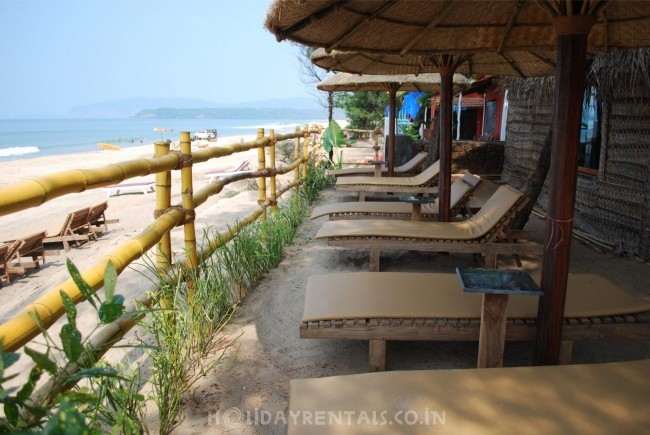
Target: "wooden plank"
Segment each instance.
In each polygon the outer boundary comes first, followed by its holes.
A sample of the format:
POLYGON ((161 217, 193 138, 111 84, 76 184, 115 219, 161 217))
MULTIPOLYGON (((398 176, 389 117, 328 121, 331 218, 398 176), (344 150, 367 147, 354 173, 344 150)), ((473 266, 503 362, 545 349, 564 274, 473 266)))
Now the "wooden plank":
POLYGON ((369 341, 369 367, 368 371, 370 372, 385 371, 386 367, 386 341, 381 339, 373 339, 369 341))
POLYGON ((505 312, 508 301, 508 294, 483 294, 481 321, 479 337, 478 368, 490 368, 503 366, 503 356, 505 340, 506 322, 506 317, 505 312))

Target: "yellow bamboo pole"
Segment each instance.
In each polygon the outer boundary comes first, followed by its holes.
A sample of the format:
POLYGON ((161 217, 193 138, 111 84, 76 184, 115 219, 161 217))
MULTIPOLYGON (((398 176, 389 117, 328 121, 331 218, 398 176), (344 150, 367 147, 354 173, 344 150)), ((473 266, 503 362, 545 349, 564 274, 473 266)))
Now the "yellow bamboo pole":
MULTIPOLYGON (((167 210, 171 205, 171 171, 156 173, 156 207, 157 213, 161 213, 167 210)), ((171 238, 169 233, 164 233, 157 248, 156 260, 158 271, 165 274, 172 262, 171 238)), ((160 157, 166 154, 170 151, 170 143, 166 141, 161 142, 155 142, 155 156, 160 157)))
POLYGON ((307 177, 307 164, 309 152, 309 137, 310 133, 309 132, 308 126, 306 123, 304 126, 303 134, 304 138, 303 143, 303 156, 304 160, 302 170, 302 175, 304 181, 307 177))
MULTIPOLYGON (((258 178, 258 202, 261 206, 266 200, 266 179, 263 175, 258 178)), ((265 148, 263 144, 258 147, 258 170, 260 171, 264 170, 266 166, 265 157, 265 148)), ((264 128, 259 128, 257 132, 257 137, 259 143, 264 137, 264 128)))
MULTIPOLYGON (((270 167, 274 172, 276 168, 276 157, 275 153, 276 149, 276 145, 275 132, 272 128, 269 133, 269 139, 270 141, 269 152, 270 167)), ((271 175, 270 180, 270 188, 271 210, 276 212, 277 208, 277 197, 276 193, 277 189, 277 183, 275 175, 271 175)))
MULTIPOLYGON (((301 158, 300 143, 300 135, 301 131, 299 126, 296 126, 295 135, 296 133, 295 141, 295 145, 294 152, 295 160, 299 160, 301 158)), ((298 182, 300 181, 300 167, 297 167, 295 171, 295 175, 294 180, 298 182)))
MULTIPOLYGON (((195 272, 199 264, 196 246, 196 236, 194 220, 194 201, 193 196, 192 163, 192 156, 190 132, 180 132, 180 147, 182 156, 181 173, 182 205, 185 213, 184 226, 184 236, 186 256, 186 267, 195 272)), ((194 285, 191 278, 188 282, 188 296, 192 298, 194 285)))
MULTIPOLYGON (((14 317, 0 326, 0 339, 3 343, 3 351, 14 351, 35 337, 40 333, 39 325, 31 318, 31 312, 39 317, 43 327, 48 328, 65 313, 59 292, 63 291, 76 303, 86 300, 72 279, 68 280, 52 289, 32 303, 26 306, 14 317)), ((104 272, 109 261, 113 263, 118 273, 125 269, 129 264, 136 260, 159 243, 163 234, 170 231, 183 220, 183 214, 178 208, 172 208, 153 223, 144 229, 139 235, 116 248, 102 259, 99 263, 81 273, 82 277, 95 291, 103 286, 104 272)))

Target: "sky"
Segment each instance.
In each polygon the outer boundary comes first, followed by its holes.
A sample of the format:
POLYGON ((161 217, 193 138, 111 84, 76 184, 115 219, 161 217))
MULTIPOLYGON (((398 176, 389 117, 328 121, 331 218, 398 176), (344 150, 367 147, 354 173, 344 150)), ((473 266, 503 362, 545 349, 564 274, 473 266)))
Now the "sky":
POLYGON ((279 98, 312 97, 310 87, 302 82, 299 70, 299 49, 287 41, 280 43, 262 25, 271 0, 80 0, 74 1, 52 0, 0 0, 0 118, 66 115, 74 106, 134 98, 199 98, 219 103, 236 103, 279 98))

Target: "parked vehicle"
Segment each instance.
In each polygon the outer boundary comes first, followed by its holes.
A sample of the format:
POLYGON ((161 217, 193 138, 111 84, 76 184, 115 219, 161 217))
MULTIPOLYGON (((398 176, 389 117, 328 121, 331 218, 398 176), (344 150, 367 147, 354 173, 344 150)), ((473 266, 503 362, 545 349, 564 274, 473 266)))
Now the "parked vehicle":
POLYGON ((205 130, 200 130, 195 132, 193 136, 193 140, 201 140, 216 141, 217 139, 217 130, 215 129, 203 129, 205 130))

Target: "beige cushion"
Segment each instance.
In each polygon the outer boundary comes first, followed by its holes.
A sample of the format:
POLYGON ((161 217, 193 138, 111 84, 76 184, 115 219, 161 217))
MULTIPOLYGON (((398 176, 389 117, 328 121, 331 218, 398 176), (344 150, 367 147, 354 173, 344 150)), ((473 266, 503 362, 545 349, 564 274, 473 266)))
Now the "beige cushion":
MULTIPOLYGON (((357 167, 353 168, 348 168, 337 170, 328 170, 326 175, 337 176, 341 176, 357 174, 362 175, 369 174, 374 174, 374 167, 357 167)), ((394 168, 394 173, 401 173, 410 171, 424 160, 427 156, 427 152, 420 152, 404 164, 394 168)), ((386 173, 388 169, 384 166, 382 166, 382 173, 386 173)))
MULTIPOLYGON (((459 278, 454 274, 407 273, 391 272, 354 272, 311 276, 308 281, 302 322, 325 320, 380 318, 480 318, 482 295, 477 293, 466 293, 462 291, 459 278)), ((570 318, 618 315, 650 311, 650 303, 634 296, 602 277, 588 274, 569 274, 565 310, 565 316, 570 318)), ((510 318, 537 318, 538 297, 530 296, 510 296, 506 314, 510 318)))
POLYGON ((439 160, 417 175, 409 177, 385 177, 363 176, 354 176, 338 178, 336 182, 336 186, 349 186, 364 185, 387 186, 417 187, 425 184, 432 179, 438 176, 439 172, 439 160))
POLYGON ((650 422, 650 359, 639 361, 581 365, 452 370, 400 371, 292 380, 290 386, 288 434, 381 434, 392 433, 415 434, 545 434, 647 434, 650 422), (327 424, 307 424, 310 418, 323 418, 327 424), (324 417, 316 417, 314 410, 322 411, 324 417), (398 425, 398 421, 419 423, 398 425))
POLYGON ((501 185, 487 201, 477 214, 464 222, 430 222, 390 221, 374 219, 348 221, 324 222, 314 238, 345 237, 385 237, 408 238, 431 240, 455 240, 462 241, 477 240, 484 236, 499 223, 502 218, 516 205, 523 195, 515 189, 506 185, 501 185))
MULTIPOLYGON (((412 205, 408 203, 377 201, 379 202, 360 202, 345 202, 328 204, 315 208, 311 215, 311 219, 315 219, 326 215, 343 213, 372 214, 410 214, 412 211, 412 205)), ((467 173, 463 178, 452 183, 450 207, 452 209, 457 206, 459 201, 464 198, 466 194, 474 188, 480 178, 467 173)), ((437 215, 439 207, 437 198, 436 201, 429 204, 423 204, 421 210, 421 214, 430 214, 437 215)))

